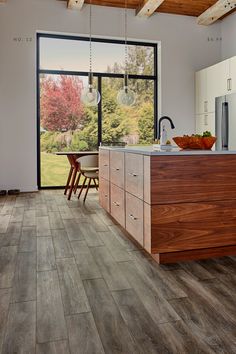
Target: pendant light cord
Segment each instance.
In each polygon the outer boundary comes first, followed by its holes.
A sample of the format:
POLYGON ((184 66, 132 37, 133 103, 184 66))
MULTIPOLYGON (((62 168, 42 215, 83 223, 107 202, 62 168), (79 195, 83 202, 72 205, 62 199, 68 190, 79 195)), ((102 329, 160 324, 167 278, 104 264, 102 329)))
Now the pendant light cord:
POLYGON ((127 0, 125 0, 125 72, 126 76, 128 72, 128 54, 127 39, 127 0))
POLYGON ((89 63, 89 85, 92 85, 92 9, 91 0, 90 0, 89 15, 89 54, 90 58, 89 63))

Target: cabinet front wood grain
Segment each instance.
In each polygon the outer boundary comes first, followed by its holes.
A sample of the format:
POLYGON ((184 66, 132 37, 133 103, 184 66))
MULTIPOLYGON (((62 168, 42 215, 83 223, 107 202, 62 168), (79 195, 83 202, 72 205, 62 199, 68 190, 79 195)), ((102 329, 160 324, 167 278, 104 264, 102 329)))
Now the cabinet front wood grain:
POLYGON ((110 182, 117 186, 124 189, 124 153, 122 152, 114 151, 110 151, 110 182))
POLYGON ((99 151, 99 177, 101 177, 107 180, 109 180, 110 161, 110 152, 109 150, 101 149, 99 151))
POLYGON ((137 197, 141 199, 143 199, 143 155, 134 154, 130 153, 126 153, 125 156, 125 187, 126 191, 137 197))
POLYGON ((143 201, 136 197, 126 192, 126 229, 135 240, 143 247, 143 201))
POLYGON ((123 227, 125 227, 125 191, 113 184, 110 185, 111 198, 111 202, 110 206, 111 212, 112 217, 123 227))
POLYGON ((236 201, 218 201, 210 202, 188 203, 161 205, 152 206, 151 216, 152 220, 152 253, 158 253, 171 252, 224 246, 229 245, 236 245, 235 229, 236 221, 236 201))
POLYGON ((109 181, 103 178, 100 178, 99 181, 99 202, 101 206, 102 207, 108 212, 110 212, 110 185, 109 181))
POLYGON ((157 156, 151 157, 151 204, 168 204, 183 203, 207 201, 236 199, 236 155, 227 155, 203 155, 197 156, 193 155, 185 156, 157 156))

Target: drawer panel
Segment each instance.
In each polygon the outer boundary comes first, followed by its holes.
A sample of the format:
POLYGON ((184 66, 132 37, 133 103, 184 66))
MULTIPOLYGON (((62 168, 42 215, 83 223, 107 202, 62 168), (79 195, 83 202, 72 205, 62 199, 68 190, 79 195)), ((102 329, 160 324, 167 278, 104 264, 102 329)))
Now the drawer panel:
POLYGON ((236 200, 229 201, 216 201, 210 202, 188 203, 161 205, 156 205, 152 207, 151 215, 152 225, 152 235, 151 239, 152 245, 152 253, 160 253, 212 248, 213 247, 220 247, 232 245, 236 245, 235 223, 236 219, 236 200))
POLYGON ((236 199, 236 155, 232 154, 226 155, 217 154, 207 155, 197 155, 183 156, 173 156, 151 156, 151 182, 150 186, 151 190, 151 204, 172 204, 208 201, 227 200, 236 199))
POLYGON ((138 154, 126 153, 125 156, 125 187, 126 191, 141 199, 143 199, 143 156, 138 154))
POLYGON ((110 151, 110 179, 112 183, 119 187, 124 189, 124 153, 122 152, 114 151, 110 151))
POLYGON ((107 180, 109 180, 110 158, 110 151, 108 150, 100 149, 99 152, 99 176, 107 180))
POLYGON ((109 181, 103 178, 100 178, 99 181, 99 202, 102 208, 103 208, 107 211, 110 212, 110 190, 109 181))
POLYGON ((111 214, 114 219, 123 227, 125 227, 125 191, 115 185, 111 184, 110 188, 111 194, 111 207, 110 205, 111 210, 111 214))
POLYGON ((126 229, 135 240, 143 247, 144 242, 143 239, 143 201, 126 192, 126 229))

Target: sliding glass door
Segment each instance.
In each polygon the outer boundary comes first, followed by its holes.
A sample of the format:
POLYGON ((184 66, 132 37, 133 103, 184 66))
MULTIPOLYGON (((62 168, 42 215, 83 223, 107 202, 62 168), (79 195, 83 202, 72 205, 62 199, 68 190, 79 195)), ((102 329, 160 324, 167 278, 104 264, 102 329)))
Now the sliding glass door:
POLYGON ((98 145, 98 109, 84 106, 81 100, 81 90, 87 83, 86 76, 42 74, 40 76, 40 157, 41 187, 56 186, 64 186, 68 172, 68 162, 66 156, 57 156, 55 152, 70 151, 75 151, 96 150, 98 145))

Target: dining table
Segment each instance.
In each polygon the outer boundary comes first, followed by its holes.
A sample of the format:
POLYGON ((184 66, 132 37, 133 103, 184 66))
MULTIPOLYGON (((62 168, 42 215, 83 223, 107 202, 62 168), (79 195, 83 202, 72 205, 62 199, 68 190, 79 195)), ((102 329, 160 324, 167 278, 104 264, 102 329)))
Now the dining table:
POLYGON ((76 185, 76 180, 77 172, 78 174, 80 168, 78 160, 78 158, 85 156, 92 155, 97 155, 100 153, 99 152, 95 150, 96 151, 69 151, 55 152, 56 155, 61 156, 67 156, 67 157, 70 167, 64 193, 66 196, 68 189, 69 191, 68 196, 68 200, 72 199, 71 198, 72 193, 76 185))

